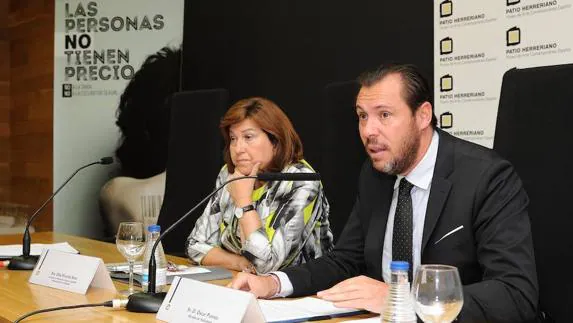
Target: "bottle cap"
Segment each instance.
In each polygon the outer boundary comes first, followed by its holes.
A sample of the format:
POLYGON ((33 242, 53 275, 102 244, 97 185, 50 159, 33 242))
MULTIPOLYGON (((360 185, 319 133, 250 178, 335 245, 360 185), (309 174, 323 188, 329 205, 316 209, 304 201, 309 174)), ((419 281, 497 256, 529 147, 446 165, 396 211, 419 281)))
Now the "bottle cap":
POLYGON ((392 271, 397 270, 409 271, 409 263, 405 261, 392 261, 390 267, 390 268, 392 271))
POLYGON ((148 231, 151 232, 160 232, 160 225, 155 224, 153 225, 148 226, 148 231))

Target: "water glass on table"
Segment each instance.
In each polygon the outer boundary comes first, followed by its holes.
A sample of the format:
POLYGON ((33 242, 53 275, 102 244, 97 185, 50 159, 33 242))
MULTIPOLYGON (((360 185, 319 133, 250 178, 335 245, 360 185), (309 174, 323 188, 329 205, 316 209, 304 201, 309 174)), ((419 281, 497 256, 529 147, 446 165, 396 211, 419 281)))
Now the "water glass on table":
POLYGON ((139 222, 122 222, 119 226, 116 238, 116 245, 119 251, 126 259, 129 265, 129 281, 128 290, 121 291, 120 294, 128 296, 134 293, 133 279, 134 271, 134 263, 143 253, 145 249, 145 241, 146 237, 143 223, 139 222))
POLYGON ((416 313, 423 322, 428 323, 448 323, 453 321, 461 311, 463 304, 463 292, 460 277, 457 268, 453 266, 443 265, 421 265, 416 272, 411 291, 412 296, 416 313))

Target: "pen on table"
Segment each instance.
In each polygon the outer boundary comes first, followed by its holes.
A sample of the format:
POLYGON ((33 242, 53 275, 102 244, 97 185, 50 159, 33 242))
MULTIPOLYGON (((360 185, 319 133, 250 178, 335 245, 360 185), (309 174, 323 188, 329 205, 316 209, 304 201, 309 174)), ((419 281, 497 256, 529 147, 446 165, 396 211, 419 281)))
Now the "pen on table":
POLYGON ((357 311, 341 313, 334 314, 328 315, 321 315, 308 318, 307 321, 313 321, 328 320, 336 318, 347 317, 352 316, 369 313, 367 310, 357 310, 357 311))
MULTIPOLYGON (((130 269, 128 264, 123 264, 123 263, 121 264, 110 264, 106 265, 106 266, 109 271, 122 271, 130 269)), ((134 265, 134 269, 136 268, 140 268, 142 267, 142 263, 140 262, 135 262, 134 265)))

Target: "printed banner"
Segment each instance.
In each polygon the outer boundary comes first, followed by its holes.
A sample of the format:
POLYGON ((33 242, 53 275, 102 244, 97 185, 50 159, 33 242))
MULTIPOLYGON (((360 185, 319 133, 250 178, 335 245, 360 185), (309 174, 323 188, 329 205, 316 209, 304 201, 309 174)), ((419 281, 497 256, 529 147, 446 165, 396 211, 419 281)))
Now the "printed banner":
POLYGON ((572 0, 555 0, 551 1, 529 0, 478 1, 462 0, 434 0, 434 64, 435 80, 434 103, 439 126, 454 135, 487 147, 493 147, 496 120, 503 75, 509 69, 572 63, 573 57, 571 50, 573 43, 569 30, 573 28, 573 18, 572 0))
MULTIPOLYGON (((183 26, 184 0, 171 0, 160 3, 155 0, 98 0, 92 1, 70 0, 55 0, 54 86, 54 169, 53 184, 55 189, 78 167, 106 156, 113 156, 120 134, 115 122, 119 100, 126 87, 148 56, 157 53, 162 47, 181 48, 183 26)), ((109 166, 94 166, 82 172, 54 200, 54 230, 95 237, 101 232, 101 220, 98 208, 98 197, 100 188, 109 178, 114 169, 109 166)))

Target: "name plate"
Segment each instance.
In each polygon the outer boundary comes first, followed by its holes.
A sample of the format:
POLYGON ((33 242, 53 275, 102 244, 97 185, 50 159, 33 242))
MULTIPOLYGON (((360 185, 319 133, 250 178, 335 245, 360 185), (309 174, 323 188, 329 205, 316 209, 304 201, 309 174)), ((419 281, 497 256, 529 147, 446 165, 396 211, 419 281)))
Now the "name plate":
POLYGON ((158 312, 156 318, 163 321, 177 323, 184 322, 219 323, 239 323, 243 322, 254 323, 262 323, 266 322, 261 310, 255 297, 250 293, 190 279, 184 278, 178 276, 173 279, 171 287, 158 312))
POLYGON ((85 294, 90 286, 107 289, 115 291, 115 287, 103 262, 100 258, 91 257, 82 255, 72 254, 51 249, 44 249, 35 267, 29 280, 30 283, 36 284, 63 290, 80 294, 85 294))

